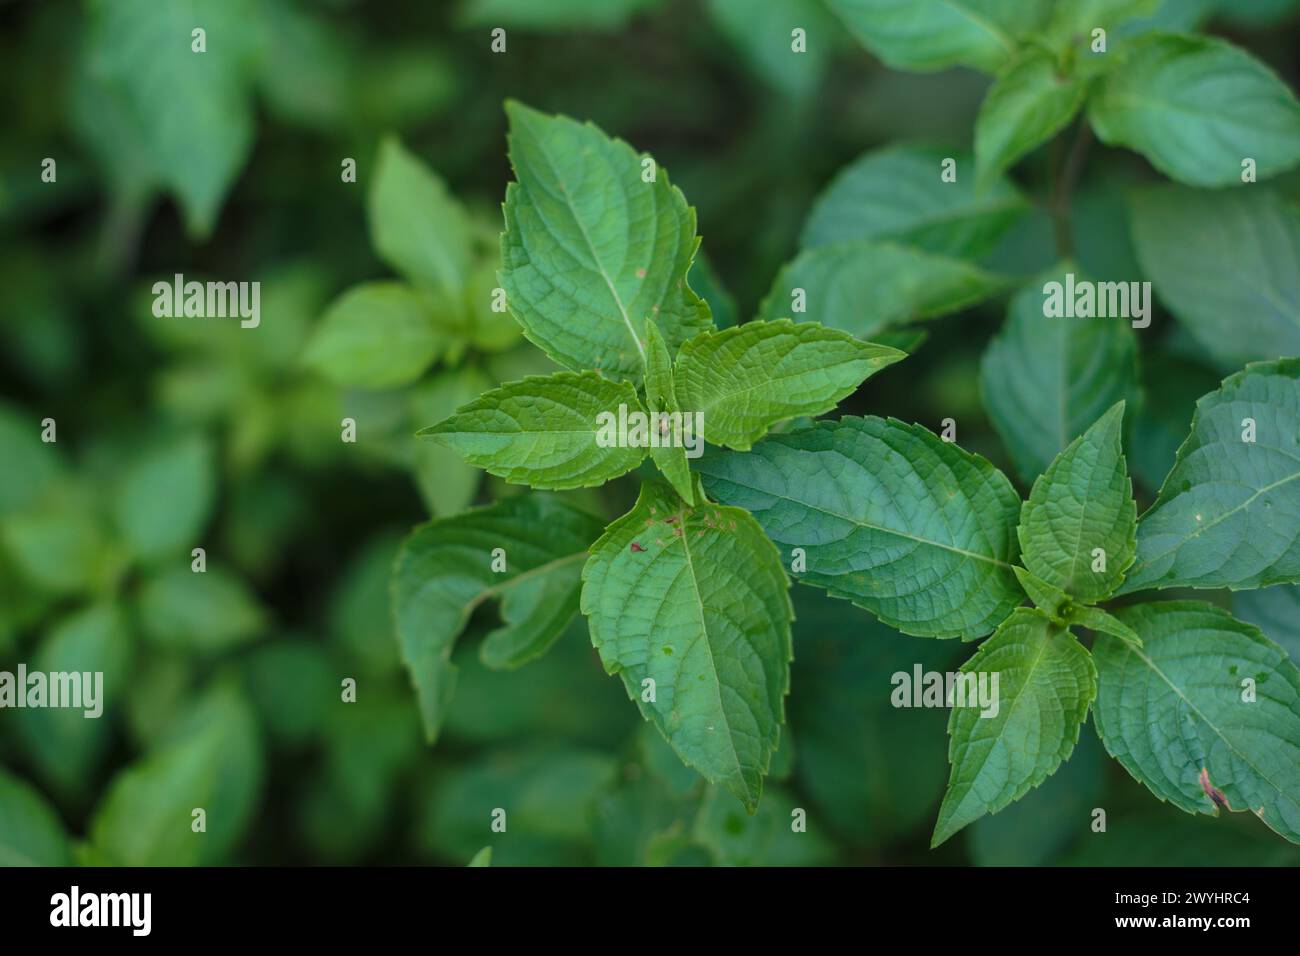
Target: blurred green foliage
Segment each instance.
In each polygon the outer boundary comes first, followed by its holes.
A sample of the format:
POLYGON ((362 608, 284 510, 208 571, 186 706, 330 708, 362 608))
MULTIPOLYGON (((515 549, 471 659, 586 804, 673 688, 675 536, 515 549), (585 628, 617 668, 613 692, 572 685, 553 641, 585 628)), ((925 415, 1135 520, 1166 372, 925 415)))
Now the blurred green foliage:
MULTIPOLYGON (((856 44, 820 0, 554 0, 403 0, 46 0, 0 5, 0 56, 7 65, 0 171, 0 666, 103 671, 107 708, 97 721, 66 710, 0 710, 0 864, 466 863, 488 844, 497 864, 822 864, 827 863, 1298 864, 1300 853, 1240 819, 1195 819, 1154 803, 1086 737, 1073 761, 1042 788, 933 854, 925 847, 946 774, 944 713, 888 706, 890 673, 955 666, 962 649, 900 636, 849 605, 797 587, 794 680, 782 749, 756 816, 685 769, 600 668, 580 618, 547 655, 514 672, 487 671, 476 646, 498 620, 481 608, 456 650, 459 686, 437 748, 426 748, 389 617, 389 574, 400 537, 411 524, 516 492, 413 434, 492 385, 551 367, 510 320, 485 308, 495 279, 506 167, 504 98, 589 120, 654 154, 697 208, 704 252, 691 277, 722 327, 758 314, 780 266, 846 228, 829 215, 808 217, 818 193, 867 150, 901 141, 964 156, 988 79, 966 69, 913 75, 887 70, 856 44), (149 288, 172 277, 262 282, 261 324, 155 318, 149 288), (358 308, 404 342, 403 365, 357 362, 376 326, 355 321, 358 308), (790 11, 806 19, 810 56, 790 58, 785 28, 790 11), (1094 836, 1080 822, 1094 805, 1109 808, 1108 833, 1094 836), (508 28, 508 52, 491 52, 489 30, 508 28), (192 27, 206 29, 205 56, 191 55, 192 27), (496 807, 509 810, 508 832, 489 831, 496 807), (808 833, 790 833, 794 808, 807 811, 808 833), (207 833, 190 832, 193 808, 206 809, 207 833), (342 419, 356 420, 357 442, 340 442, 342 419), (43 158, 57 160, 57 182, 41 181, 43 158), (205 549, 206 572, 192 573, 193 547, 205 549), (356 703, 341 701, 346 678, 357 681, 356 703), (45 418, 56 422, 56 443, 40 440, 45 418)), ((1006 311, 1005 295, 935 322, 904 378, 873 379, 840 408, 921 422, 960 421, 962 445, 1012 469, 979 401, 978 359, 1006 311)), ((1158 313, 1143 368, 1147 384, 1131 457, 1140 502, 1150 501, 1185 431, 1193 400, 1218 382, 1219 361, 1158 313)), ((1102 278, 1137 275, 1124 195, 1153 175, 1134 154, 1096 150, 1075 195, 1072 241, 1083 272, 1102 278)), ((1288 0, 1166 0, 1153 16, 1177 29, 1207 25, 1253 51, 1297 86, 1300 17, 1288 0)), ((1053 264, 1049 164, 1037 153, 1018 167, 1017 186, 1034 201, 977 265, 1026 278, 1053 264)), ((634 482, 564 497, 608 520, 628 508, 634 482)), ((1246 618, 1290 620, 1275 590, 1246 598, 1246 618)), ((1273 184, 1291 202, 1300 197, 1294 174, 1273 184)))

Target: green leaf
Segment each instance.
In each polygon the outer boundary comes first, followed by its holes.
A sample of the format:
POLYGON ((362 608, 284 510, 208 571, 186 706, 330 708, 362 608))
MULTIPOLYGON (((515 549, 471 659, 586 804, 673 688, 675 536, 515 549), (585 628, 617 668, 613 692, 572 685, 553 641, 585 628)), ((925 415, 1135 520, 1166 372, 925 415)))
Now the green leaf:
POLYGON ((801 416, 816 416, 831 409, 875 372, 906 357, 903 351, 860 341, 847 333, 812 322, 797 323, 783 319, 772 321, 757 321, 719 332, 706 332, 682 344, 676 363, 677 392, 684 409, 702 414, 705 439, 712 443, 744 451, 778 422, 801 416))
POLYGON ((367 199, 367 209, 372 242, 379 258, 412 282, 451 298, 457 295, 467 282, 471 264, 471 230, 467 216, 437 174, 390 136, 380 144, 367 199))
POLYGON ((801 547, 807 570, 792 572, 798 580, 852 601, 903 632, 920 636, 973 638, 990 632, 1024 597, 1011 566, 1018 556, 1015 530, 1021 503, 1007 478, 981 457, 966 452, 917 425, 909 425, 893 419, 845 417, 836 422, 818 422, 794 432, 770 436, 745 454, 720 452, 706 455, 696 464, 709 497, 750 511, 780 549, 784 565, 792 567, 801 547))
POLYGON ((960 174, 973 166, 969 152, 930 146, 901 145, 867 152, 842 169, 818 197, 805 225, 801 241, 802 249, 851 240, 889 240, 941 255, 975 260, 992 251, 1001 237, 1030 209, 1025 199, 1005 177, 993 177, 984 190, 976 193, 973 176, 960 174), (959 174, 954 183, 941 180, 943 160, 954 158, 959 174))
POLYGON ((671 350, 711 324, 708 308, 685 282, 697 246, 695 213, 661 168, 647 166, 626 142, 608 137, 593 125, 543 114, 510 100, 507 104, 510 157, 518 181, 507 186, 505 209, 506 230, 502 237, 502 279, 511 311, 524 327, 526 336, 560 364, 573 370, 596 369, 615 378, 639 380, 644 367, 644 323, 655 321, 671 350), (653 168, 653 182, 642 179, 653 168))
POLYGON ((1208 352, 1227 367, 1237 367, 1247 362, 1300 354, 1300 212, 1280 195, 1263 187, 1207 192, 1175 187, 1140 192, 1133 197, 1133 233, 1143 272, 1151 281, 1159 297, 1208 352))
POLYGON ((741 509, 705 504, 690 509, 663 485, 646 482, 633 509, 606 529, 583 569, 582 610, 588 617, 592 640, 608 673, 620 675, 628 694, 689 766, 736 795, 751 812, 756 808, 773 752, 777 749, 789 680, 791 608, 787 581, 776 552, 752 517, 741 509))
POLYGON ((7 404, 0 404, 0 459, 6 464, 0 471, 0 516, 23 508, 37 499, 44 488, 56 479, 63 469, 54 447, 40 440, 41 429, 40 418, 7 404))
POLYGON ((108 584, 117 570, 116 557, 102 523, 96 499, 83 485, 67 481, 50 486, 29 507, 0 519, 0 544, 24 579, 40 589, 55 593, 85 592, 108 584))
POLYGON ((1241 620, 1259 627, 1266 636, 1287 650, 1293 661, 1300 663, 1300 585, 1279 585, 1263 589, 1237 592, 1232 595, 1232 612, 1241 620))
POLYGON ((417 823, 415 838, 418 847, 448 860, 461 861, 478 851, 485 837, 491 836, 493 864, 504 867, 527 865, 578 865, 590 862, 586 852, 592 837, 591 821, 598 798, 610 790, 620 769, 610 754, 582 749, 559 749, 536 746, 526 750, 496 750, 459 766, 438 768, 429 778, 426 792, 416 794, 422 817, 417 823), (506 811, 508 824, 504 833, 491 833, 485 821, 494 807, 506 811))
POLYGON ((801 321, 813 321, 868 339, 883 329, 958 311, 984 300, 1005 288, 1006 281, 969 263, 890 242, 855 240, 822 245, 803 251, 780 271, 769 293, 759 308, 758 318, 770 320, 793 315, 801 321), (795 312, 797 289, 805 292, 804 312, 795 312))
POLYGON ((483 868, 490 867, 492 855, 492 846, 486 846, 477 852, 468 864, 468 867, 475 868, 483 868))
POLYGON ((807 821, 807 830, 799 832, 792 829, 792 819, 798 803, 780 786, 770 786, 758 811, 747 815, 716 788, 709 788, 702 801, 693 826, 693 835, 696 841, 708 849, 717 863, 724 866, 750 866, 787 867, 828 865, 833 859, 833 845, 814 819, 807 821))
POLYGON ((1017 609, 960 669, 963 674, 985 675, 997 711, 974 704, 953 707, 949 722, 951 775, 930 846, 937 846, 974 820, 1003 808, 1046 780, 1073 751, 1089 706, 1097 692, 1097 672, 1089 654, 1068 631, 1033 609, 1017 609), (991 686, 995 674, 999 684, 991 686))
MULTIPOLYGON (((465 462, 455 449, 437 442, 416 442, 413 462, 416 481, 423 499, 433 516, 456 514, 469 506, 473 501, 481 480, 481 472, 465 462)), ((486 374, 475 366, 465 366, 460 368, 439 370, 410 394, 410 414, 413 422, 439 421, 452 415, 456 409, 472 401, 490 388, 492 383, 486 374)))
POLYGON ((843 36, 838 23, 818 0, 708 0, 707 9, 713 23, 735 49, 746 66, 776 91, 793 98, 803 98, 815 93, 843 36), (805 31, 806 48, 797 54, 792 51, 792 32, 796 27, 805 31))
POLYGON ((211 514, 216 492, 216 461, 212 443, 200 435, 192 435, 151 450, 133 462, 116 493, 113 504, 116 523, 132 553, 144 560, 155 560, 173 554, 183 554, 204 543, 198 539, 211 514))
POLYGON ((1118 402, 1061 453, 1035 483, 1022 509, 1018 534, 1024 566, 1036 576, 1089 605, 1110 596, 1123 581, 1124 573, 1133 562, 1136 544, 1136 508, 1122 450, 1123 402, 1118 402))
POLYGON ((1015 51, 1018 37, 1035 29, 1045 17, 1047 5, 1036 0, 827 0, 829 6, 844 22, 847 28, 874 54, 891 67, 908 70, 931 71, 958 65, 975 67, 992 73, 1015 51))
POLYGON ((548 0, 544 4, 532 0, 461 0, 460 21, 467 26, 503 26, 542 32, 588 31, 592 30, 609 31, 621 29, 632 16, 657 4, 661 0, 548 0))
POLYGON ((982 185, 991 181, 1025 155, 1066 127, 1083 105, 1087 84, 1077 76, 1062 75, 1054 57, 1041 50, 1028 50, 1000 73, 981 105, 975 128, 976 180, 982 185))
POLYGON ((180 866, 211 865, 224 862, 257 807, 263 772, 260 736, 250 707, 240 693, 225 685, 212 692, 190 710, 167 742, 115 776, 89 822, 89 835, 95 849, 114 865, 137 866, 180 866), (198 807, 206 811, 206 832, 193 832, 193 812, 198 807))
POLYGON ((1049 282, 1063 282, 1073 267, 1068 265, 1031 282, 1013 298, 1003 329, 990 343, 981 361, 980 390, 990 419, 1025 483, 1033 482, 1057 455, 1117 401, 1135 396, 1137 377, 1137 342, 1129 320, 1117 319, 1052 317, 1044 314, 1044 290, 1049 282))
POLYGON ((545 377, 529 377, 489 391, 442 422, 418 431, 420 437, 431 437, 455 449, 469 462, 509 481, 542 489, 568 489, 600 485, 637 467, 646 456, 646 444, 620 445, 608 425, 607 414, 617 423, 625 408, 627 415, 646 415, 631 384, 611 381, 594 372, 561 372, 545 377))
POLYGON ((1154 504, 1139 520, 1136 560, 1120 593, 1151 587, 1254 588, 1300 580, 1300 500, 1296 483, 1300 478, 1300 359, 1281 359, 1274 362, 1256 363, 1226 379, 1220 389, 1199 400, 1188 439, 1184 442, 1154 504), (1253 426, 1255 441, 1244 441, 1253 426))
POLYGON ((1138 647, 1142 646, 1141 636, 1130 627, 1109 613, 1097 607, 1085 607, 1075 606, 1069 610, 1068 616, 1070 624, 1077 624, 1088 629, 1120 639, 1138 647))
POLYGON ((1133 19, 1151 14, 1161 5, 1162 0, 1071 0, 1071 2, 1057 3, 1052 17, 1046 29, 1046 34, 1050 40, 1064 43, 1079 40, 1090 49, 1092 29, 1101 28, 1111 34, 1118 27, 1133 19))
POLYGON ((139 612, 144 635, 161 647, 180 647, 196 652, 219 652, 260 637, 267 624, 264 610, 241 579, 223 568, 209 564, 205 572, 195 572, 187 565, 165 569, 144 583, 139 596, 139 612))
POLYGON ((1069 759, 1041 785, 994 815, 981 817, 967 830, 966 844, 972 863, 978 866, 1053 866, 1065 849, 1078 842, 1087 842, 1086 822, 1105 797, 1108 759, 1095 734, 1084 724, 1078 742, 1069 759))
POLYGON ((1236 621, 1226 611, 1201 602, 1163 602, 1122 608, 1116 615, 1143 637, 1142 649, 1100 635, 1094 645, 1100 688, 1095 714, 1096 727, 1110 754, 1159 798, 1191 813, 1217 814, 1219 808, 1253 811, 1272 829, 1293 843, 1300 843, 1300 675, 1294 663, 1254 627, 1236 621), (1247 677, 1255 693, 1247 694, 1247 677))
POLYGON ((688 274, 688 283, 708 305, 714 322, 717 328, 724 329, 737 325, 737 306, 734 298, 724 285, 704 250, 699 250, 688 274))
MULTIPOLYGON (((657 327, 652 323, 646 326, 647 356, 645 378, 646 405, 651 412, 681 413, 682 409, 677 397, 672 359, 657 327)), ((692 507, 695 503, 693 481, 690 472, 685 440, 680 444, 673 442, 651 447, 651 455, 660 471, 680 496, 692 507)), ((701 434, 693 440, 702 443, 705 437, 701 434)), ((683 439, 687 422, 683 419, 683 439)))
POLYGON ((112 739, 112 720, 108 717, 109 707, 122 689, 128 686, 127 671, 131 661, 132 645, 122 611, 110 604, 96 604, 67 616, 52 627, 41 642, 29 670, 51 673, 103 674, 99 688, 82 676, 82 700, 90 707, 25 709, 16 713, 18 733, 30 761, 36 766, 41 778, 62 795, 84 795, 107 752, 112 739))
POLYGON ((1205 394, 1218 388, 1222 377, 1198 363, 1176 355, 1152 350, 1142 357, 1142 396, 1133 425, 1127 456, 1131 472, 1149 491, 1149 497, 1154 497, 1174 463, 1178 449, 1186 437, 1198 400, 1205 394))
POLYGON ((428 303, 412 289, 398 282, 371 282, 356 286, 344 293, 329 306, 308 342, 304 358, 307 364, 338 385, 377 389, 388 388, 410 383, 419 377, 437 357, 444 344, 431 319, 428 303))
POLYGON ((515 667, 545 652, 564 630, 577 609, 580 570, 589 543, 600 533, 600 521, 550 497, 522 494, 493 505, 419 525, 405 541, 395 563, 392 590, 394 622, 403 660, 414 683, 428 742, 436 740, 455 685, 456 667, 449 661, 455 642, 476 608, 489 599, 500 599, 502 626, 490 633, 481 650, 486 664, 496 667, 515 667))
POLYGON ((160 179, 181 204, 187 231, 192 238, 205 238, 213 228, 222 201, 247 160, 253 143, 254 123, 250 86, 262 30, 258 7, 247 0, 180 0, 162 5, 150 0, 116 0, 91 4, 86 54, 95 80, 119 94, 160 179), (206 52, 193 52, 191 31, 200 26, 206 31, 206 52))
POLYGON ((1133 41, 1124 62, 1103 76, 1089 101, 1089 116, 1094 130, 1104 143, 1136 149, 1166 176, 1189 185, 1207 187, 1241 185, 1244 158, 1255 159, 1259 178, 1266 178, 1300 163, 1300 105, 1284 82, 1269 67, 1242 50, 1220 39, 1155 33, 1133 41))
POLYGON ((1020 584, 1035 606, 1054 621, 1064 622, 1066 613, 1072 609, 1073 601, 1065 591, 1037 577, 1022 567, 1016 566, 1013 570, 1020 584))
POLYGON ((37 791, 21 779, 0 768, 0 867, 42 867, 65 866, 69 865, 69 847, 68 840, 58 814, 37 791))

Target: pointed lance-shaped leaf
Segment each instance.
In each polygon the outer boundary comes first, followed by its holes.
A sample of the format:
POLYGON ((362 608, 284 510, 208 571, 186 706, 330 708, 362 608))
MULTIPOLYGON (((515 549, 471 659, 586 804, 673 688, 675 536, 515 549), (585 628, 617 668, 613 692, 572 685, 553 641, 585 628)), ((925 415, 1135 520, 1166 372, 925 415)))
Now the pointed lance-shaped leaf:
POLYGON ((685 281, 698 245, 695 213, 661 167, 646 182, 644 160, 626 143, 566 117, 546 115, 510 100, 505 108, 510 122, 509 151, 517 181, 508 185, 504 209, 506 229, 502 236, 502 278, 510 310, 523 325, 526 336, 558 363, 572 370, 596 369, 616 379, 641 380, 645 358, 645 323, 656 322, 671 350, 712 324, 707 306, 685 281))

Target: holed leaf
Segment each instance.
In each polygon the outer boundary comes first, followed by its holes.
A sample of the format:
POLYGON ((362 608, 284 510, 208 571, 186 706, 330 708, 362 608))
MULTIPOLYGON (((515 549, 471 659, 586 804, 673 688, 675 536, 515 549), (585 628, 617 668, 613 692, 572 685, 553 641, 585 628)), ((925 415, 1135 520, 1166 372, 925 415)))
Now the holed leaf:
POLYGON ((1228 612, 1206 603, 1181 601, 1136 605, 1115 612, 1142 637, 1142 649, 1102 635, 1094 645, 1100 687, 1095 713, 1095 725, 1108 751, 1139 781, 1159 797, 1188 812, 1217 814, 1219 808, 1254 811, 1274 832, 1300 844, 1300 672, 1284 651, 1251 626, 1234 620, 1228 612))

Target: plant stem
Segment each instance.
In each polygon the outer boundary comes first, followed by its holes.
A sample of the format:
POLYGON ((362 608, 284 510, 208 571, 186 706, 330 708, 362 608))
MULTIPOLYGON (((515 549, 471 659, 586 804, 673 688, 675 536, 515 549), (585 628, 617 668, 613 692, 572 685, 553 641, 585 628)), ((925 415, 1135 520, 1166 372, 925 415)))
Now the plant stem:
POLYGON ((1064 162, 1057 164, 1057 172, 1050 209, 1053 219, 1055 240, 1059 256, 1069 259, 1073 254, 1073 243, 1070 230, 1069 215, 1071 194, 1081 172, 1092 137, 1091 127, 1084 118, 1078 125, 1078 130, 1064 162))

